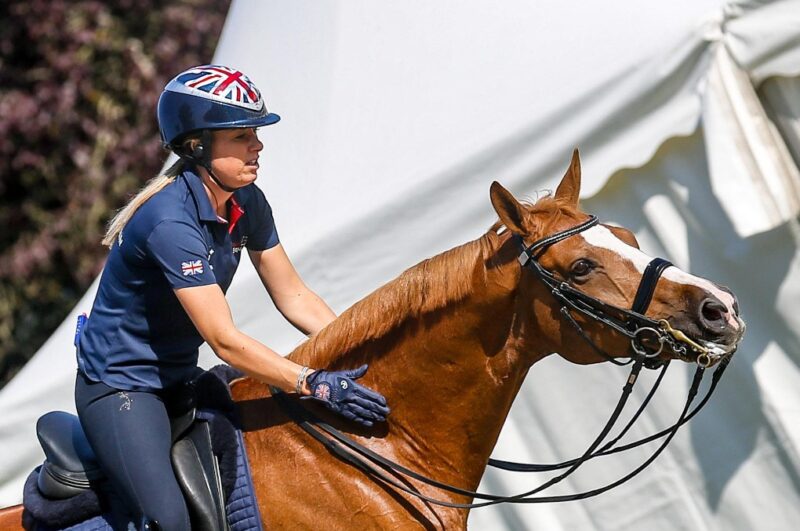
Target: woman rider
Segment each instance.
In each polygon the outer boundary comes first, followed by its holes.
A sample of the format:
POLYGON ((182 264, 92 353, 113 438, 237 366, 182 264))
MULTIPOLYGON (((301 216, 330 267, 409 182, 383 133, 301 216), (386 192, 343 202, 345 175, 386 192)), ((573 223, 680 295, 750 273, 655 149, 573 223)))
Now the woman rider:
POLYGON ((368 426, 384 420, 389 411, 383 396, 352 381, 364 374, 367 366, 351 371, 328 372, 301 367, 235 328, 225 295, 245 248, 273 302, 290 323, 306 334, 315 334, 336 317, 330 308, 304 284, 281 246, 270 207, 262 191, 255 185, 262 146, 255 129, 276 123, 280 117, 268 111, 257 88, 242 72, 222 66, 206 65, 186 70, 168 83, 158 101, 158 122, 164 144, 180 158, 165 174, 149 182, 114 218, 102 243, 111 247, 90 317, 79 339, 75 399, 81 423, 100 463, 137 526, 169 530, 190 529, 187 509, 170 464, 170 428, 167 410, 171 399, 197 372, 198 348, 205 340, 221 359, 252 377, 285 390, 316 398, 347 418, 368 426))

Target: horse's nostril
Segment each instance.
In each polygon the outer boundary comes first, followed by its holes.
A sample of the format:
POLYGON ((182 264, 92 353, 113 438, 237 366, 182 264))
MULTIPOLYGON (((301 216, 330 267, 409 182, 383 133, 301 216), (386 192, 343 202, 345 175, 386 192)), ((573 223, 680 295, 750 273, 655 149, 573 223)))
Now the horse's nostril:
POLYGON ((705 299, 700 306, 700 321, 703 327, 709 331, 718 333, 724 331, 727 321, 726 315, 728 312, 727 307, 719 301, 715 299, 705 299))
POLYGON ((722 304, 715 301, 707 301, 703 304, 702 309, 703 316, 706 320, 713 321, 724 319, 724 313, 726 313, 726 308, 722 304))

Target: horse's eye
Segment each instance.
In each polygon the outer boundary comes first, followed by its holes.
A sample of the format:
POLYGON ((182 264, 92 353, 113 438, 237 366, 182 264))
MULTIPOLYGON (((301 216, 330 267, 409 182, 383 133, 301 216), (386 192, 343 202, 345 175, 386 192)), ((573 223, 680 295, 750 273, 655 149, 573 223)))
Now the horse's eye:
POLYGON ((595 268, 595 264, 591 261, 587 259, 579 259, 572 264, 570 271, 573 277, 581 277, 585 276, 591 272, 595 268))

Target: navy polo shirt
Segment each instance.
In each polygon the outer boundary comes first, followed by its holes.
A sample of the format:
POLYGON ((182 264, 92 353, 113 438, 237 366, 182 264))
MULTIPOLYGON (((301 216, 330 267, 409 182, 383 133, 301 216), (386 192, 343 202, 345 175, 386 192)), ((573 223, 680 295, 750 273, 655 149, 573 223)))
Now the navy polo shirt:
POLYGON ((78 350, 78 366, 89 378, 123 390, 161 389, 186 380, 192 375, 197 365, 198 349, 203 340, 172 290, 216 283, 226 292, 240 261, 242 249, 265 250, 279 243, 270 207, 262 191, 254 183, 235 191, 228 203, 228 221, 217 216, 199 176, 190 171, 186 171, 141 206, 127 223, 111 250, 103 271, 90 317, 80 339, 78 350))

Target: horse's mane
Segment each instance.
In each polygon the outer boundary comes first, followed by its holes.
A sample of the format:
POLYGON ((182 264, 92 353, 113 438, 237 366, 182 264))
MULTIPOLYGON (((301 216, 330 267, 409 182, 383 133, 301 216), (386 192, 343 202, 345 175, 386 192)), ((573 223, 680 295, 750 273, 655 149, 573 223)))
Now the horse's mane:
MULTIPOLYGON (((356 303, 320 332, 299 346, 289 356, 296 362, 324 368, 348 353, 370 341, 379 339, 409 320, 443 308, 455 302, 461 301, 472 293, 475 275, 486 275, 485 261, 499 246, 499 242, 506 239, 500 235, 503 225, 497 221, 484 236, 423 261, 403 272, 400 276, 379 288, 356 303)), ((565 206, 550 197, 544 197, 532 205, 528 205, 530 212, 543 213, 548 212, 546 226, 550 226, 560 215, 565 206)))
POLYGON ((497 240, 497 234, 491 230, 480 238, 449 250, 423 261, 401 273, 397 278, 379 288, 356 303, 320 332, 296 348, 289 357, 307 364, 313 363, 315 367, 326 367, 344 354, 353 350, 369 341, 379 339, 409 320, 466 298, 472 291, 471 275, 483 272, 482 259, 487 248, 493 248, 493 240, 497 240))

